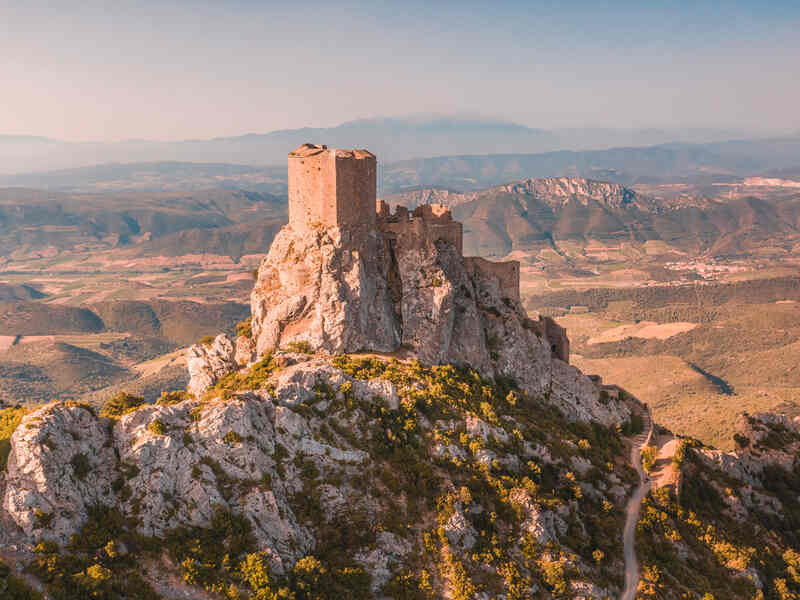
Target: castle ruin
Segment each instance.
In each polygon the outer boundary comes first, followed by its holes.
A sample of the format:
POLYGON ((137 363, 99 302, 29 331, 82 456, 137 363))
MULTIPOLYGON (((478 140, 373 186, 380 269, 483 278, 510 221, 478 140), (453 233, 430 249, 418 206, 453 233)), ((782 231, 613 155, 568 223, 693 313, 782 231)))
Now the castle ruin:
MULTIPOLYGON (((288 154, 289 225, 295 232, 304 233, 317 228, 339 227, 345 238, 358 242, 378 233, 388 247, 394 247, 399 241, 412 246, 445 242, 451 245, 462 259, 469 276, 495 279, 504 297, 517 303, 520 301, 520 261, 493 262, 479 257, 463 257, 463 225, 453 219, 450 210, 440 204, 423 204, 411 211, 405 206, 397 206, 393 212, 387 203, 377 199, 377 161, 375 155, 364 149, 336 149, 325 146, 305 143, 288 154)), ((548 318, 541 318, 537 321, 529 321, 530 326, 550 341, 552 354, 565 362, 569 362, 569 343, 564 329, 548 318)))
MULTIPOLYGON (((288 154, 289 224, 295 231, 303 232, 316 227, 337 227, 352 234, 379 231, 391 243, 401 237, 411 237, 419 243, 444 241, 450 244, 463 256, 463 228, 461 223, 453 220, 450 210, 439 204, 424 204, 411 211, 403 206, 397 206, 393 213, 385 202, 376 199, 377 165, 376 156, 364 149, 333 149, 326 146, 305 143, 288 154)), ((519 302, 519 285, 520 263, 516 261, 493 262, 477 257, 465 257, 465 264, 470 272, 495 277, 506 296, 519 302)))

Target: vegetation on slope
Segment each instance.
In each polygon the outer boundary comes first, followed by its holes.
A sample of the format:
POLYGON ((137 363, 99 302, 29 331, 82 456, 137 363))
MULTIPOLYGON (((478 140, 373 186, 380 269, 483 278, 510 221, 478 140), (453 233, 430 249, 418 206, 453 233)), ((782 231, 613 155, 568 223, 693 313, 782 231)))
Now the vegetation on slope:
POLYGON ((796 462, 792 471, 778 465, 767 466, 760 478, 763 488, 749 486, 719 470, 710 468, 698 455, 701 443, 686 439, 678 447, 674 461, 682 471, 677 493, 674 488, 660 488, 645 499, 637 529, 637 550, 642 564, 643 586, 640 593, 643 597, 668 600, 701 596, 705 599, 752 598, 767 600, 793 600, 800 597, 800 500, 797 495, 800 484, 800 463, 796 462))
POLYGON ((0 561, 0 596, 5 600, 43 600, 43 596, 33 589, 17 576, 13 575, 10 568, 0 561))
MULTIPOLYGON (((475 371, 448 366, 424 367, 418 363, 339 355, 331 363, 347 377, 338 390, 320 380, 311 399, 290 407, 310 425, 314 439, 333 448, 365 451, 370 460, 357 468, 334 469, 297 453, 292 459, 278 443, 274 450, 277 471, 300 481, 300 491, 288 498, 293 514, 315 539, 312 550, 282 573, 270 570, 268 557, 259 552, 248 520, 229 507, 218 506, 209 527, 182 526, 167 532, 161 539, 147 539, 135 533, 136 519, 127 520, 111 508, 92 508, 89 521, 63 549, 50 542, 41 543, 30 571, 45 581, 54 598, 155 598, 155 593, 147 584, 145 566, 160 559, 164 550, 186 583, 232 598, 318 600, 346 597, 367 599, 377 594, 362 558, 377 549, 387 534, 409 549, 401 563, 391 565, 391 575, 380 592, 391 598, 471 598, 479 591, 512 599, 571 596, 573 585, 589 581, 612 594, 621 587, 621 558, 622 501, 608 494, 609 480, 631 483, 636 477, 627 462, 619 431, 600 426, 567 422, 546 400, 528 397, 510 381, 483 380, 475 371), (400 400, 395 408, 378 397, 371 399, 355 393, 356 381, 376 379, 393 382, 400 400), (332 486, 352 497, 339 515, 327 514, 321 494, 332 486), (461 522, 472 541, 466 542, 453 527, 461 522)), ((270 356, 250 369, 224 378, 191 411, 199 414, 204 405, 230 401, 254 389, 270 392, 281 361, 270 356)), ((272 488, 273 480, 238 481, 212 460, 207 460, 223 499, 231 499, 235 489, 272 488)), ((137 409, 138 398, 118 397, 106 409, 116 415, 137 409)), ((230 431, 223 441, 234 449, 244 440, 230 431)), ((188 398, 180 394, 165 399, 165 405, 188 398)), ((124 476, 114 487, 125 488, 124 476)), ((164 427, 157 435, 173 435, 164 427)))

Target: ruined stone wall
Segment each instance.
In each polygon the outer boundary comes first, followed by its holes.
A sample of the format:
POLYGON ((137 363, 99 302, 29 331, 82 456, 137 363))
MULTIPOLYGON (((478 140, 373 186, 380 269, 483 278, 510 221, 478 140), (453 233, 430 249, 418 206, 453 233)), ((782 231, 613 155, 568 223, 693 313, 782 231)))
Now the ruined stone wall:
POLYGON ((445 240, 455 247, 460 256, 463 252, 463 227, 461 223, 453 220, 450 211, 439 205, 422 205, 410 213, 406 207, 398 206, 394 214, 390 213, 388 205, 383 201, 379 201, 376 206, 379 230, 397 237, 412 236, 418 239, 421 244, 427 241, 434 243, 438 240, 445 240))
POLYGON ((484 277, 493 277, 497 278, 504 295, 517 301, 520 300, 519 288, 520 280, 520 265, 519 261, 512 261, 494 262, 478 257, 465 257, 464 260, 466 268, 474 275, 480 275, 484 277))
POLYGON ((288 155, 289 222, 294 231, 303 232, 318 226, 352 229, 362 228, 375 229, 376 186, 377 168, 375 156, 364 150, 349 150, 329 149, 325 146, 304 144, 288 155))
POLYGON ((551 349, 554 356, 569 364, 570 343, 566 333, 566 329, 558 325, 552 318, 544 316, 539 316, 539 322, 545 335, 551 345, 551 349))

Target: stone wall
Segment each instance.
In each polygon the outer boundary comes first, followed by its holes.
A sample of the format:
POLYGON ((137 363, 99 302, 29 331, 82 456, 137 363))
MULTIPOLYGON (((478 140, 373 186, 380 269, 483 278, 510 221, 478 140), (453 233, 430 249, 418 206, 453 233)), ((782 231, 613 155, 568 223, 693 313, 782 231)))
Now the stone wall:
POLYGON ((569 363, 570 344, 567 336, 566 329, 557 324, 552 318, 544 316, 539 316, 539 322, 540 326, 545 336, 551 345, 551 349, 554 356, 558 358, 564 362, 569 363))
POLYGON ((374 230, 376 222, 376 196, 377 164, 376 157, 365 150, 338 150, 332 151, 335 155, 337 222, 340 227, 364 227, 370 230, 374 230))
POLYGON ((421 245, 427 241, 434 243, 438 240, 448 241, 457 251, 460 256, 463 252, 463 227, 461 223, 453 220, 450 211, 444 207, 436 204, 419 206, 411 213, 406 207, 398 206, 392 215, 386 202, 378 201, 376 206, 377 220, 377 226, 383 232, 395 237, 412 236, 418 239, 421 245))
POLYGON ((326 146, 304 144, 288 155, 289 224, 296 232, 305 232, 317 225, 333 226, 337 225, 336 182, 335 155, 327 151, 326 146))
POLYGON ((374 230, 375 221, 376 183, 377 169, 375 156, 365 150, 351 150, 329 149, 323 145, 303 144, 288 155, 289 222, 294 231, 305 232, 318 226, 354 229, 361 227, 374 230))
POLYGON ((478 257, 464 257, 465 265, 470 273, 474 276, 479 273, 485 277, 493 277, 497 278, 504 295, 516 301, 520 301, 519 285, 520 281, 520 265, 519 261, 512 261, 494 262, 478 257))

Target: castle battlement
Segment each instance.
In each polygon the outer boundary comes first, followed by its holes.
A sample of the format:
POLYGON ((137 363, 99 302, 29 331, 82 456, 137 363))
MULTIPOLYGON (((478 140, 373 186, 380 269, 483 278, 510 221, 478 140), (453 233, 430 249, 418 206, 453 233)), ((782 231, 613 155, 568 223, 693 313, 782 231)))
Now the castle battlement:
POLYGON ((380 199, 377 204, 377 217, 376 224, 378 229, 391 238, 397 238, 403 236, 412 236, 422 242, 427 241, 434 243, 439 240, 445 240, 454 246, 459 254, 463 254, 463 227, 461 223, 453 220, 451 213, 446 207, 436 204, 421 205, 410 212, 406 206, 396 206, 394 212, 390 212, 388 205, 380 199))

